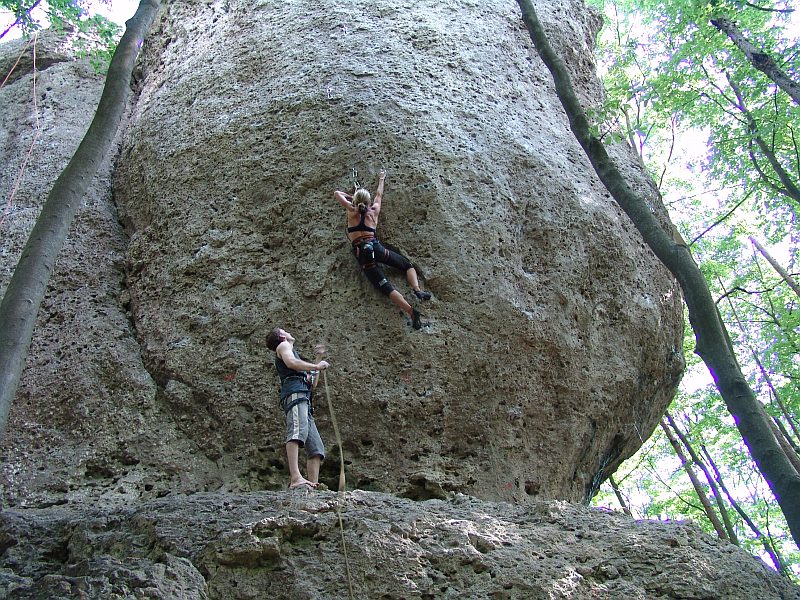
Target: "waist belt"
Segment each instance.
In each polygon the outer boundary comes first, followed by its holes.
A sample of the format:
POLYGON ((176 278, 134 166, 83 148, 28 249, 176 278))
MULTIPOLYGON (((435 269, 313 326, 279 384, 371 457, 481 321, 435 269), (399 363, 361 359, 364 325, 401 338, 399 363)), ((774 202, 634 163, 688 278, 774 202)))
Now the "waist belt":
POLYGON ((309 412, 313 415, 313 406, 311 400, 311 396, 310 392, 295 392, 284 398, 281 402, 282 403, 284 412, 287 413, 295 406, 300 403, 306 401, 309 403, 309 412))
POLYGON ((357 247, 363 244, 377 241, 376 236, 372 236, 355 238, 357 239, 351 241, 351 245, 354 247, 357 247))

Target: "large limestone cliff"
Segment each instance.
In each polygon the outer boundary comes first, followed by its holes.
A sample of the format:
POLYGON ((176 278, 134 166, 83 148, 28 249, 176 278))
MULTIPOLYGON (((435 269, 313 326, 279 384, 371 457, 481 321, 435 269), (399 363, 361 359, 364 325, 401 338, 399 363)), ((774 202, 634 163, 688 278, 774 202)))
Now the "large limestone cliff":
MULTIPOLYGON (((611 469, 647 437, 672 394, 680 374, 681 304, 675 285, 598 182, 570 133, 545 71, 532 50, 513 2, 171 3, 145 52, 139 92, 114 176, 115 199, 130 240, 126 257, 131 313, 146 368, 156 388, 152 403, 168 413, 197 450, 196 460, 218 466, 228 489, 275 489, 286 479, 280 458, 281 420, 275 417, 276 380, 263 335, 277 324, 295 333, 301 353, 320 340, 329 346, 331 395, 341 414, 343 449, 354 486, 420 498, 456 490, 486 498, 584 500, 611 469), (413 332, 401 314, 360 276, 344 234, 344 214, 331 193, 350 187, 354 167, 361 182, 373 186, 380 167, 388 173, 379 237, 412 258, 434 300, 421 308, 431 326, 413 332)), ((555 37, 577 60, 577 80, 590 80, 589 43, 599 23, 577 5, 545 10, 545 19, 568 24, 555 37)), ((409 295, 402 274, 390 274, 395 285, 409 295)), ((596 99, 597 85, 585 88, 596 99)))
MULTIPOLYGON (((332 366, 327 377, 344 444, 335 443, 324 394, 317 394, 317 420, 330 452, 321 479, 335 489, 340 454, 346 461, 350 493, 343 499, 344 535, 355 546, 359 596, 402 598, 463 597, 478 579, 492 598, 579 597, 605 593, 683 597, 680 568, 664 567, 674 537, 687 540, 689 562, 716 546, 699 532, 661 535, 618 516, 631 531, 622 543, 601 527, 598 513, 551 501, 585 501, 603 478, 648 437, 672 395, 682 370, 679 290, 599 183, 569 130, 546 71, 531 47, 514 1, 249 2, 231 1, 170 1, 144 46, 129 117, 72 230, 42 308, 28 363, 2 444, 3 512, 0 516, 0 589, 22 598, 72 594, 201 598, 258 597, 257 586, 278 585, 273 597, 344 597, 339 550, 314 555, 311 546, 333 544, 333 493, 305 499, 288 493, 276 375, 263 336, 276 324, 296 333, 301 352, 325 341, 332 366), (420 306, 430 325, 414 332, 401 314, 360 275, 344 235, 344 215, 331 193, 352 187, 353 174, 371 188, 381 167, 388 173, 379 237, 412 258, 433 300, 420 306), (306 589, 280 584, 319 560, 328 576, 306 589), (551 535, 544 572, 523 540, 551 535), (568 514, 551 533, 535 532, 548 512, 568 514), (373 574, 396 553, 392 584, 373 574), (598 557, 617 552, 636 557, 608 566, 598 557), (624 565, 643 565, 654 547, 661 548, 655 569, 624 565), (585 544, 595 527, 602 528, 600 550, 585 544), (566 521, 579 514, 585 523, 577 536, 566 521), (231 521, 220 516, 238 506, 250 507, 231 521), (502 570, 518 559, 515 574, 502 570)), ((21 183, 2 225, 0 285, 5 286, 47 190, 74 150, 93 113, 103 80, 45 40, 36 74, 24 61, 0 93, 2 192, 7 197, 31 147, 21 183), (40 128, 35 136, 34 88, 40 128)), ((537 5, 556 46, 568 61, 588 105, 600 98, 589 46, 600 21, 578 1, 537 5)), ((715 581, 700 568, 685 585, 700 597, 734 597, 749 585, 768 585, 773 598, 792 596, 753 559, 723 544, 712 560, 742 573, 744 584, 715 581)), ((663 208, 635 157, 617 149, 620 164, 665 224, 663 208)), ((4 45, 0 65, 13 65, 21 46, 4 45)), ((401 273, 389 273, 393 283, 411 299, 401 273)))

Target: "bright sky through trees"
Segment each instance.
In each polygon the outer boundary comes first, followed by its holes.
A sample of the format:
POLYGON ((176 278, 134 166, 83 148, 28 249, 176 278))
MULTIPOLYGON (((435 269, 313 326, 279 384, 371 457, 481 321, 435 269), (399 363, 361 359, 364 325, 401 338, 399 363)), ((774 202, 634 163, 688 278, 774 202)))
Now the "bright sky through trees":
POLYGON ((138 0, 110 0, 110 6, 96 1, 90 3, 91 10, 105 17, 123 27, 125 23, 135 12, 139 4, 138 0))
MULTIPOLYGON (((798 346, 798 299, 750 244, 756 238, 793 277, 798 277, 797 201, 786 192, 795 187, 773 184, 782 174, 789 183, 797 182, 796 142, 793 137, 800 115, 785 93, 763 76, 718 25, 725 17, 776 59, 784 71, 796 75, 800 15, 787 0, 697 2, 693 0, 586 0, 604 10, 607 21, 599 40, 598 64, 609 95, 604 123, 640 153, 658 184, 671 217, 705 275, 749 383, 778 431, 776 438, 797 445, 800 408, 798 346)), ((693 448, 697 456, 681 460, 660 428, 614 475, 614 490, 608 481, 594 505, 617 508, 624 503, 636 518, 691 519, 713 535, 710 512, 730 517, 723 533, 785 575, 800 581, 800 557, 771 491, 759 473, 721 400, 707 369, 696 357, 694 335, 688 329, 684 347, 689 369, 668 412, 673 421, 663 427, 684 436, 679 445, 693 448), (681 462, 685 461, 697 474, 700 463, 709 469, 708 484, 691 485, 681 462), (715 500, 716 508, 704 512, 700 496, 715 500), (725 485, 725 489, 712 490, 712 481, 725 485)))
MULTIPOLYGON (((87 4, 90 15, 98 14, 116 23, 121 27, 124 28, 125 23, 135 12, 139 4, 138 0, 106 0, 104 3, 99 0, 93 0, 85 4, 87 4)), ((0 9, 0 31, 3 31, 14 22, 14 18, 10 12, 6 10, 0 9)), ((20 28, 16 27, 5 36, 3 41, 18 38, 22 35, 20 28)), ((40 21, 44 21, 45 10, 41 8, 36 8, 32 13, 35 18, 40 21)))

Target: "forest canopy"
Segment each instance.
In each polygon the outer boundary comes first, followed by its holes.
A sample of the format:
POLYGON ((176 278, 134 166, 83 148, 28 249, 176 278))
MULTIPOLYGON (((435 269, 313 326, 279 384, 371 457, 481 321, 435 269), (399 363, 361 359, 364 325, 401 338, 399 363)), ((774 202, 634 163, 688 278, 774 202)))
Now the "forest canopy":
MULTIPOLYGON (((706 278, 749 383, 773 421, 776 436, 796 466, 800 442, 800 363, 798 359, 799 293, 796 285, 800 164, 800 135, 798 18, 788 2, 592 0, 606 20, 597 40, 597 57, 608 98, 596 119, 598 131, 608 139, 624 139, 643 157, 679 231, 706 278)), ((798 580, 800 555, 771 492, 747 450, 708 373, 696 355, 693 331, 687 326, 684 347, 689 367, 680 391, 654 436, 606 483, 594 503, 623 509, 640 518, 693 519, 707 530, 753 552, 778 571, 798 580)))

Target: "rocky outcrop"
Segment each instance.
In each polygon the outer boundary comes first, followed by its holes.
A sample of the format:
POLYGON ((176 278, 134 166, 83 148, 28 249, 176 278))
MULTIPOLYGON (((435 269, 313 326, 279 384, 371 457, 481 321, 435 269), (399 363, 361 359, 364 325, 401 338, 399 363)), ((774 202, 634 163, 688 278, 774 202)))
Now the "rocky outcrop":
MULTIPOLYGON (((264 347, 264 333, 277 324, 296 333, 301 351, 322 340, 330 348, 330 390, 342 422, 343 450, 356 486, 423 499, 456 490, 486 498, 585 500, 598 483, 648 435, 672 394, 681 372, 681 305, 676 286, 599 183, 570 133, 547 74, 531 47, 513 2, 437 2, 259 3, 244 2, 170 3, 144 55, 140 91, 113 178, 115 198, 130 240, 126 256, 132 316, 145 365, 156 388, 152 404, 170 415, 203 460, 221 468, 235 489, 275 489, 284 479, 271 352, 264 347), (333 189, 350 187, 354 167, 361 181, 371 186, 380 167, 389 171, 380 237, 413 259, 435 300, 423 308, 430 326, 418 334, 359 274, 344 235, 342 210, 332 199, 333 189)), ((588 45, 599 23, 577 3, 542 9, 547 22, 563 24, 554 36, 568 53, 587 96, 597 98, 588 45)), ((395 286, 409 293, 401 275, 391 274, 395 286)), ((323 414, 319 420, 331 446, 330 425, 323 414)))
POLYGON ((416 502, 381 493, 358 491, 341 495, 330 493, 261 492, 236 495, 207 493, 149 501, 128 508, 105 512, 85 506, 54 507, 37 511, 4 511, 0 516, 0 595, 9 599, 80 598, 148 598, 172 600, 271 598, 346 598, 423 599, 440 598, 547 599, 627 598, 632 599, 787 600, 800 598, 799 590, 735 546, 708 537, 689 524, 638 522, 622 515, 593 510, 562 502, 534 502, 526 506, 481 501, 457 494, 447 499, 416 502))
MULTIPOLYGON (((194 2, 171 1, 144 47, 130 111, 115 154, 101 170, 62 252, 40 315, 28 364, 2 443, 3 511, 0 515, 0 590, 14 598, 79 597, 244 598, 269 590, 274 597, 347 597, 334 493, 303 496, 287 492, 277 381, 263 335, 276 324, 295 332, 304 351, 325 341, 333 366, 327 378, 344 443, 334 442, 326 396, 318 394, 318 422, 330 452, 321 477, 333 489, 343 456, 351 489, 341 511, 354 585, 361 597, 653 597, 738 598, 742 590, 764 588, 768 598, 791 598, 793 592, 754 559, 683 524, 647 524, 553 500, 580 502, 651 433, 680 379, 682 326, 679 290, 598 181, 574 139, 513 1, 194 2), (331 195, 358 180, 371 186, 380 167, 389 171, 380 238, 412 258, 434 299, 422 307, 429 325, 418 332, 359 274, 344 235, 343 213, 331 195)), ((24 70, 0 91, 4 198, 31 144, 32 156, 3 225, 0 286, 5 286, 40 205, 89 123, 103 80, 87 67, 59 56, 36 73, 24 70), (36 135, 33 92, 42 129, 36 135)), ((537 6, 556 45, 568 60, 587 104, 600 97, 589 48, 599 21, 578 1, 537 6)), ((621 166, 668 226, 660 201, 636 159, 617 149, 621 166)), ((401 274, 388 274, 397 288, 409 295, 401 274)), ((21 47, 1 46, 0 55, 19 53, 21 47)))

